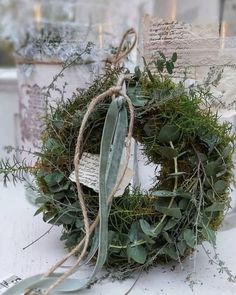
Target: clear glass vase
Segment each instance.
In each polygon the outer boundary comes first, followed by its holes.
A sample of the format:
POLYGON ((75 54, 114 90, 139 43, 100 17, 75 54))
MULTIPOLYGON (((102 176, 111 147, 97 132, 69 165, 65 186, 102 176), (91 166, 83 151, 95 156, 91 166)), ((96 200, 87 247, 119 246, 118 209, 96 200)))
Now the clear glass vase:
MULTIPOLYGON (((89 84, 93 82, 94 78, 103 72, 104 65, 103 61, 110 53, 113 48, 119 44, 121 36, 128 28, 126 15, 123 10, 114 12, 114 2, 106 1, 71 1, 65 2, 60 0, 58 1, 35 1, 31 7, 31 23, 27 19, 27 25, 25 22, 24 31, 19 32, 20 37, 16 51, 16 60, 18 72, 19 99, 20 113, 20 128, 18 144, 20 152, 21 159, 26 159, 33 167, 37 159, 35 153, 40 152, 41 146, 40 134, 43 129, 43 118, 45 114, 45 107, 56 103, 62 99, 61 95, 63 94, 63 99, 70 99, 77 89, 87 88, 89 84), (63 77, 59 77, 55 83, 56 87, 52 87, 49 100, 45 101, 45 93, 47 93, 47 88, 53 80, 56 75, 61 71, 63 65, 76 54, 84 50, 88 42, 92 42, 94 44, 89 54, 84 54, 81 60, 65 71, 63 77), (58 90, 62 90, 61 94, 58 90)), ((26 185, 27 187, 26 194, 29 200, 34 203, 37 193, 34 193, 34 179, 27 174, 26 185)))

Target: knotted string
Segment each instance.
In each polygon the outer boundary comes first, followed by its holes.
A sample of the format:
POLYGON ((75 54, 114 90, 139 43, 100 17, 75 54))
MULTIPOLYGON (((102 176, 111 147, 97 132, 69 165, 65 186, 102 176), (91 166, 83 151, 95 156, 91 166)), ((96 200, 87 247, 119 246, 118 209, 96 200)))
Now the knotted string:
POLYGON ((132 28, 126 31, 126 32, 123 36, 119 46, 115 55, 115 56, 107 60, 107 62, 114 66, 117 66, 120 62, 122 60, 128 56, 132 51, 136 45, 137 41, 137 35, 134 29, 132 28), (134 38, 130 46, 127 43, 128 40, 133 34, 134 38))

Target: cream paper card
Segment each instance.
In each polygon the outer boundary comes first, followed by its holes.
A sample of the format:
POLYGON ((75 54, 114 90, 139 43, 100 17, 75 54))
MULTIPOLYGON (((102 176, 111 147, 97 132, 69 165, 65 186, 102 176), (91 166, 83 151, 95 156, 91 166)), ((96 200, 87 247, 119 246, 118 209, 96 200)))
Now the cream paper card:
MULTIPOLYGON (((95 154, 87 153, 83 153, 82 157, 80 161, 80 168, 79 173, 80 183, 92 189, 96 192, 98 193, 99 191, 99 155, 95 154)), ((116 193, 115 192, 115 197, 122 196, 126 188, 130 183, 134 174, 132 169, 128 168, 127 169, 125 175, 116 193)), ((75 176, 75 172, 71 172, 73 173, 69 177, 72 182, 76 182, 75 176)))

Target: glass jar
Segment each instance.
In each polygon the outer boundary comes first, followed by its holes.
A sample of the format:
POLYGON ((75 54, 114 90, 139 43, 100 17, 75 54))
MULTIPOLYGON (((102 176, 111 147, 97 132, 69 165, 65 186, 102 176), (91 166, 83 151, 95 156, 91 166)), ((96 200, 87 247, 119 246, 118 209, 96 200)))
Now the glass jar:
MULTIPOLYGON (((118 5, 114 6, 114 1, 69 1, 65 2, 60 0, 54 1, 43 1, 35 0, 31 9, 31 23, 29 23, 29 17, 24 27, 24 32, 19 34, 20 38, 18 46, 16 50, 16 60, 18 72, 19 97, 20 115, 20 130, 18 146, 21 151, 21 159, 26 158, 33 166, 36 160, 35 153, 40 152, 41 146, 40 134, 43 128, 43 118, 45 114, 45 107, 56 103, 62 99, 61 95, 63 94, 63 100, 71 98, 73 93, 79 88, 86 88, 97 76, 103 72, 103 61, 114 47, 118 45, 123 34, 128 28, 126 15, 123 9, 116 10, 118 5), (47 88, 54 78, 61 70, 64 63, 69 59, 73 59, 73 55, 83 51, 89 41, 94 43, 89 54, 85 54, 80 61, 65 71, 63 77, 59 77, 50 93, 50 98, 45 101, 45 91, 47 94, 47 88), (58 91, 60 88, 62 92, 58 91)), ((34 192, 34 179, 27 175, 27 196, 33 203, 37 196, 34 192)), ((29 1, 20 1, 26 5, 29 1)), ((20 11, 25 11, 22 7, 20 11)))

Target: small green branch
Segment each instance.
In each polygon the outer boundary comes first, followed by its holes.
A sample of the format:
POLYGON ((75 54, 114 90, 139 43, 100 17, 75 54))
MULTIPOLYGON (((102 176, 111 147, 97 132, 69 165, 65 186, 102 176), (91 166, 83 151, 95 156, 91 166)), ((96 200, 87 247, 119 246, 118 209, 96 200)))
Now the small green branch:
MULTIPOLYGON (((204 169, 201 159, 195 149, 196 155, 198 159, 198 166, 197 175, 199 186, 199 202, 197 210, 197 214, 195 222, 195 247, 197 247, 198 241, 198 229, 199 219, 201 216, 201 208, 203 200, 204 194, 203 185, 204 179, 202 182, 201 173, 201 167, 204 169)), ((196 259, 197 251, 195 251, 194 268, 194 273, 196 269, 196 259)))
POLYGON ((110 244, 109 247, 109 248, 122 249, 127 249, 127 246, 122 246, 114 245, 110 244))
MULTIPOLYGON (((168 215, 164 214, 161 220, 154 229, 153 232, 155 233, 163 222, 164 222, 167 216, 168 215)), ((174 173, 177 174, 178 172, 178 162, 177 157, 174 157, 174 171, 175 169, 174 173)), ((176 191, 178 187, 178 176, 175 176, 175 180, 174 185, 173 192, 177 192, 176 191)), ((172 197, 168 206, 168 210, 169 209, 172 207, 175 197, 172 197)), ((174 146, 172 142, 170 142, 170 145, 173 150, 174 148, 174 146)))
POLYGON ((18 182, 19 181, 21 182, 25 180, 25 173, 29 173, 32 172, 33 168, 33 167, 28 165, 24 159, 22 162, 19 162, 16 156, 14 155, 11 162, 10 163, 10 159, 3 160, 5 159, 0 159, 0 175, 4 176, 3 177, 4 186, 5 185, 7 185, 7 182, 13 181, 14 184, 18 182))
MULTIPOLYGON (((148 242, 144 240, 140 240, 138 241, 137 241, 131 244, 130 247, 134 247, 142 245, 147 243, 148 242)), ((110 244, 109 246, 110 248, 121 249, 127 249, 128 245, 119 246, 117 245, 110 244)))

